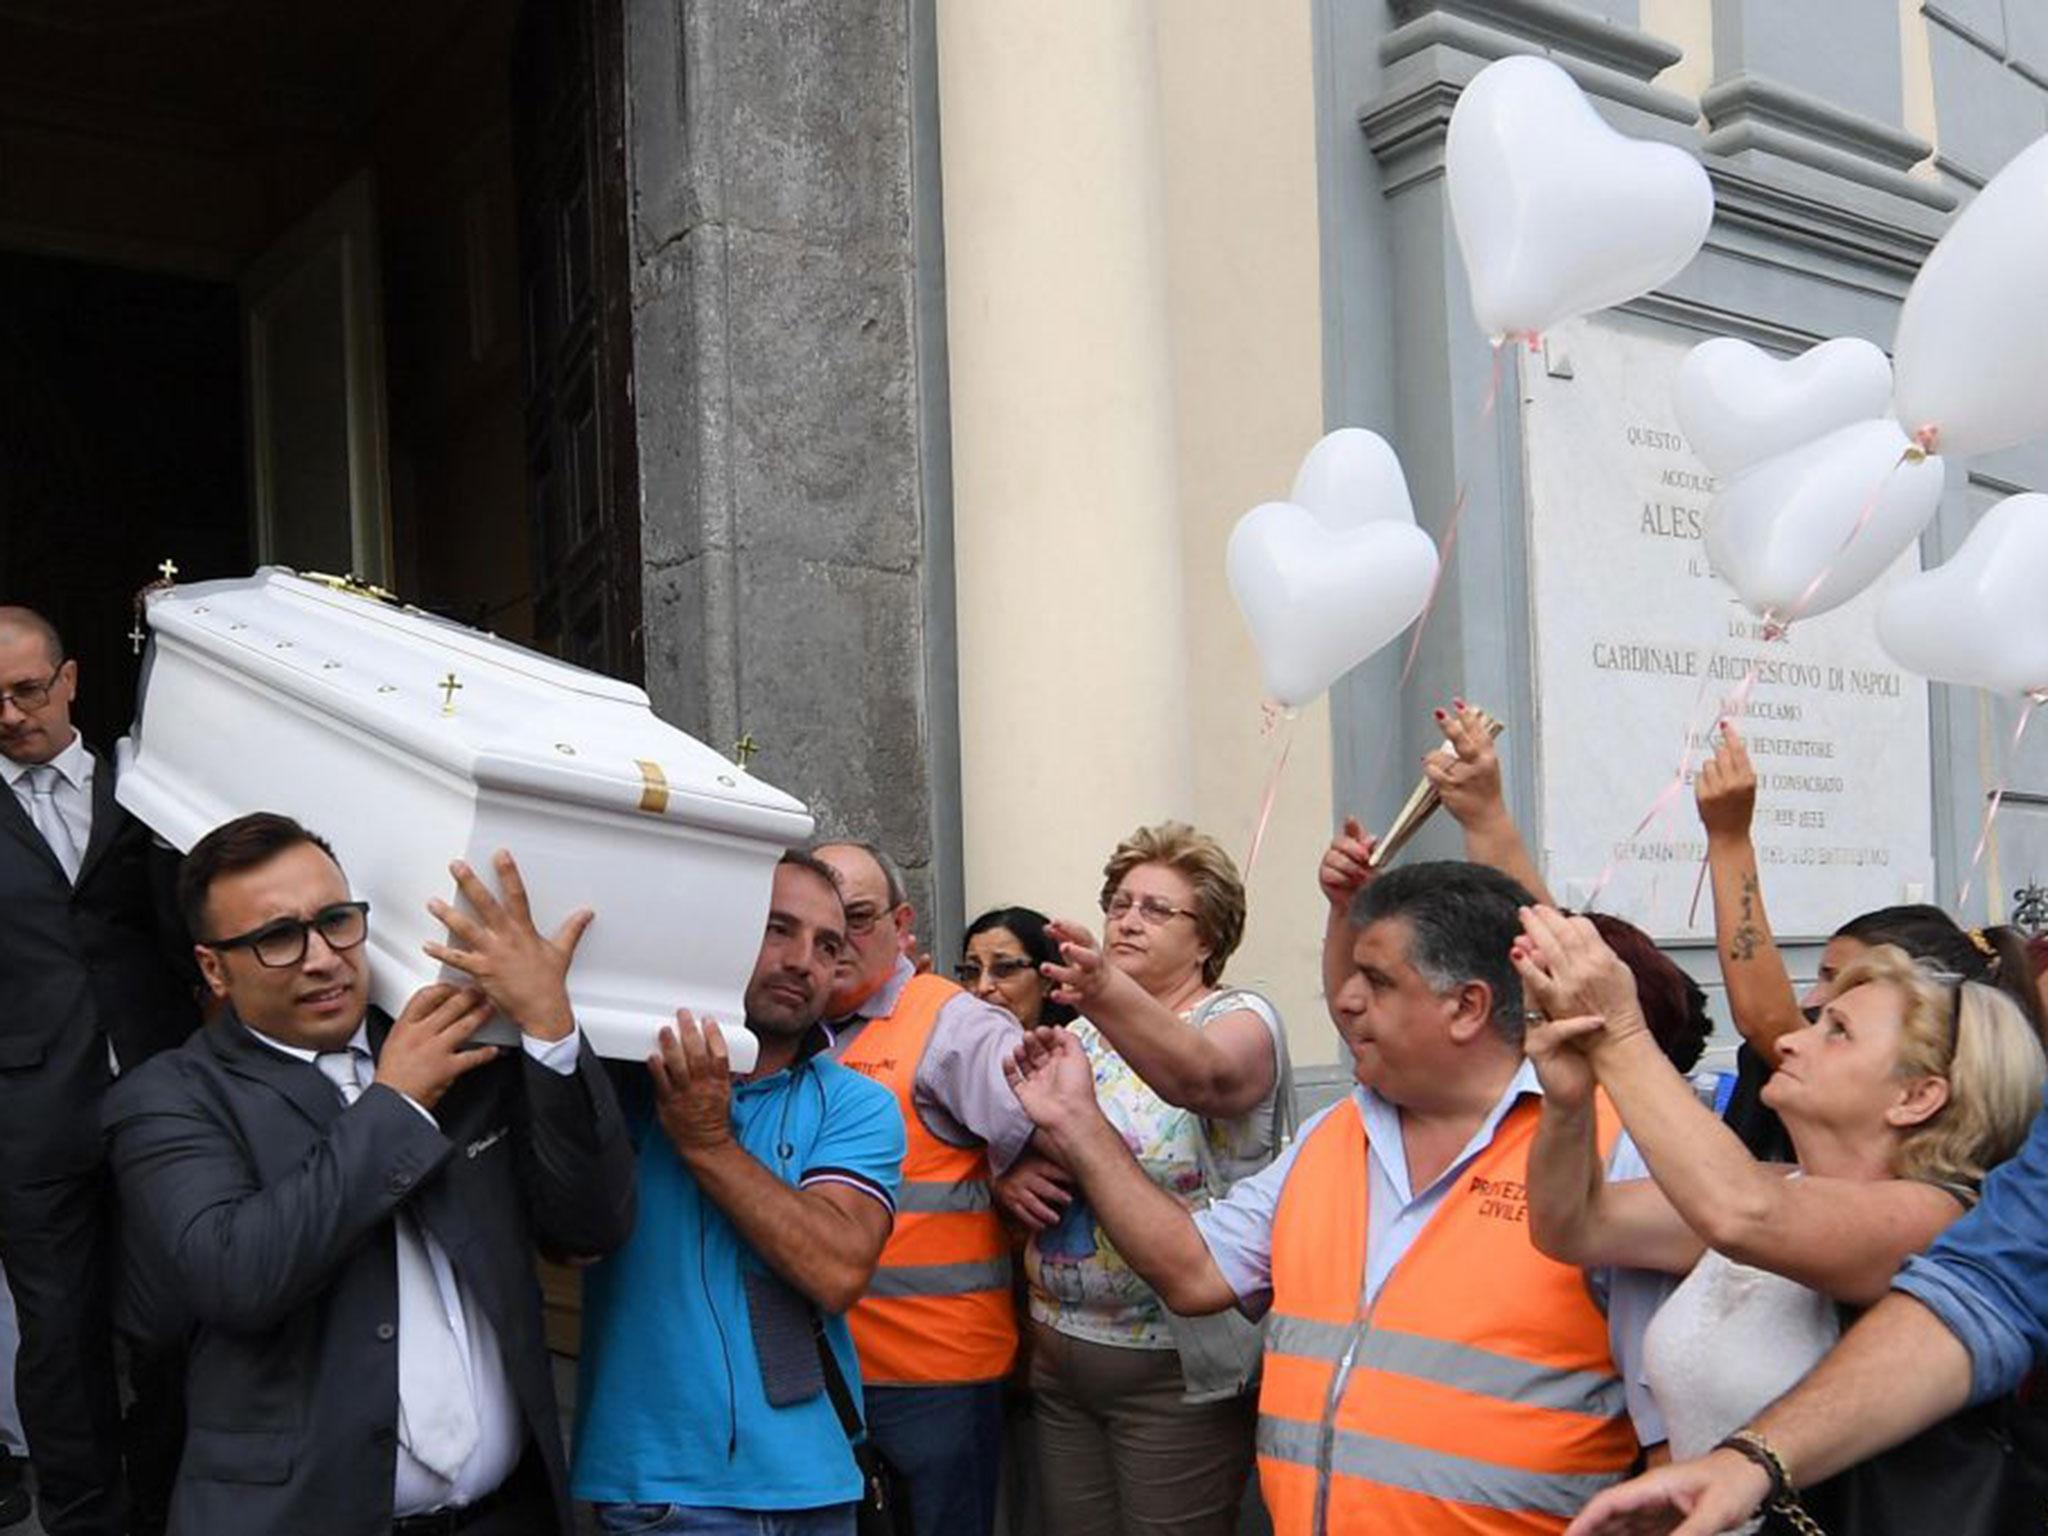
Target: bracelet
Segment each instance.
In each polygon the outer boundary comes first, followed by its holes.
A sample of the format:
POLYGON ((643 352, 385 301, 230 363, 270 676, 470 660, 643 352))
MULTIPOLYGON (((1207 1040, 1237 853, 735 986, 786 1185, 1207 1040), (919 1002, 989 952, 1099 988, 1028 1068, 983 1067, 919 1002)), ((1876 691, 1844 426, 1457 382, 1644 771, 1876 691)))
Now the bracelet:
POLYGON ((1791 1481, 1782 1459, 1761 1435, 1752 1430, 1741 1429, 1726 1437, 1716 1445, 1714 1449, 1734 1451, 1766 1472, 1770 1485, 1764 1504, 1773 1504, 1786 1498, 1791 1492, 1791 1481))

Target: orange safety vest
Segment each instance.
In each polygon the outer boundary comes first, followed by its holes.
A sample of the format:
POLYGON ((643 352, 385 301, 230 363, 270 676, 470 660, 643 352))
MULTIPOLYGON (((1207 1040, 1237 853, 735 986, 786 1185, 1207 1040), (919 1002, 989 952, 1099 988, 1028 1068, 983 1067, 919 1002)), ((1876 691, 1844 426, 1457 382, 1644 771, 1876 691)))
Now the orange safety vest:
POLYGON ((942 1007, 963 990, 947 979, 921 973, 907 982, 891 1014, 868 1021, 837 1059, 868 1076, 895 1093, 908 1139, 894 1227, 867 1293, 848 1315, 864 1382, 871 1384, 956 1384, 1003 1379, 1012 1369, 1018 1345, 1009 1244, 992 1202, 991 1172, 984 1147, 955 1147, 930 1133, 913 1103, 914 1081, 942 1007))
MULTIPOLYGON (((1369 1188, 1367 1137, 1356 1099, 1346 1099, 1305 1140, 1280 1194, 1272 1236, 1273 1301, 1268 1325, 1258 1435, 1260 1482, 1278 1536, 1422 1536, 1557 1533, 1595 1494, 1626 1475, 1638 1452, 1604 1317, 1581 1271, 1542 1256, 1528 1236, 1526 1178, 1541 1104, 1526 1098, 1509 1112, 1363 1311, 1369 1188)), ((1619 1127, 1603 1097, 1598 1108, 1602 1154, 1610 1150, 1619 1127)))

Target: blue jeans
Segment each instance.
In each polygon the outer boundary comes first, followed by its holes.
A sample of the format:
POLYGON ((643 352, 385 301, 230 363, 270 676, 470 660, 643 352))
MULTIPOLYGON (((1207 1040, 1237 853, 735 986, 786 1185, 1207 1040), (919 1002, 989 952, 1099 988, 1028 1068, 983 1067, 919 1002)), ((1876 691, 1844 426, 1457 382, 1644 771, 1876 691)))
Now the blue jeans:
POLYGON ((1003 1382, 937 1387, 866 1386, 864 1396, 869 1439, 896 1468, 907 1486, 915 1536, 992 1536, 1003 1447, 1003 1382))
POLYGON ((758 1511, 722 1508, 701 1508, 659 1503, 602 1503, 593 1505, 599 1529, 607 1536, 855 1536, 855 1507, 850 1504, 784 1511, 758 1511))

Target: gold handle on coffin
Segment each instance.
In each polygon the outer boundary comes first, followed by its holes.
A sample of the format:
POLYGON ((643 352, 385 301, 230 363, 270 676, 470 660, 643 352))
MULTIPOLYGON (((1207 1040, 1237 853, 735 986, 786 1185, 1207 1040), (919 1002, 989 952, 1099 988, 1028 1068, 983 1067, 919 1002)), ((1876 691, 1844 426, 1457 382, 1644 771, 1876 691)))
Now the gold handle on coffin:
POLYGON ((295 572, 301 579, 321 585, 333 590, 367 598, 396 607, 406 606, 394 592, 364 581, 353 573, 338 575, 311 571, 295 572))
POLYGON ((653 815, 663 815, 668 807, 670 793, 668 781, 662 768, 658 763, 643 759, 634 761, 644 784, 638 810, 653 815))

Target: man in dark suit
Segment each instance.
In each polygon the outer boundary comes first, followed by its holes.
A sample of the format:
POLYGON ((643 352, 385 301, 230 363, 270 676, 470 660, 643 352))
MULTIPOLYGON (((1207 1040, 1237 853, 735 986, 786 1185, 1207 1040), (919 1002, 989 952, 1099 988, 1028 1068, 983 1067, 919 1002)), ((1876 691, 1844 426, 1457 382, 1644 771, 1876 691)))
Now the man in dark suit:
POLYGON ((193 981, 173 959, 187 952, 168 893, 176 858, 115 804, 112 768, 85 746, 69 717, 79 678, 53 627, 31 610, 0 606, 0 772, 10 792, 0 795, 0 1175, 0 1255, 20 1313, 21 1343, 16 1369, 20 1409, 37 1468, 43 1526, 54 1536, 116 1536, 124 1530, 119 1426, 109 1294, 111 1235, 98 1113, 115 1065, 127 1070, 186 1035, 197 1020, 193 981))
POLYGON ((498 854, 499 898, 464 864, 451 866, 468 910, 428 903, 451 937, 430 951, 472 978, 471 987, 427 986, 391 1021, 367 1005, 367 913, 323 842, 288 818, 260 813, 218 827, 191 850, 180 872, 179 896, 208 985, 227 1006, 201 1033, 118 1083, 104 1109, 121 1200, 142 1228, 133 1261, 157 1268, 157 1293, 191 1317, 186 1446, 172 1500, 171 1531, 186 1536, 524 1535, 570 1528, 562 1449, 534 1266, 535 1243, 572 1258, 601 1254, 624 1242, 634 1217, 634 1157, 609 1081, 575 1026, 564 978, 589 913, 578 913, 550 940, 535 931, 516 864, 498 854), (468 1044, 494 1010, 518 1023, 522 1043, 511 1051, 468 1044))

